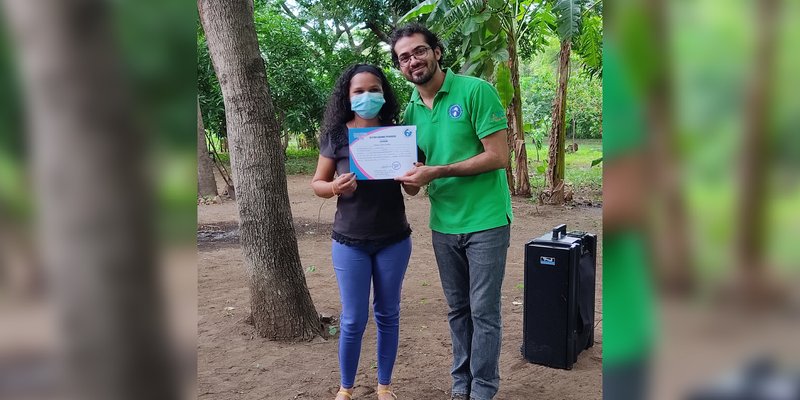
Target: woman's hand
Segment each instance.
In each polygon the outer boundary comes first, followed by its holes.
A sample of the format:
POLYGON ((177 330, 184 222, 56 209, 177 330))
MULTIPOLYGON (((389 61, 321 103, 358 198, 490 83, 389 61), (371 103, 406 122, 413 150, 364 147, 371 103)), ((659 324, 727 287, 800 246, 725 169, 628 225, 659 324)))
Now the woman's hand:
POLYGON ((331 187, 334 195, 351 194, 356 190, 357 186, 357 182, 355 178, 355 174, 353 172, 341 175, 334 179, 331 183, 331 187))

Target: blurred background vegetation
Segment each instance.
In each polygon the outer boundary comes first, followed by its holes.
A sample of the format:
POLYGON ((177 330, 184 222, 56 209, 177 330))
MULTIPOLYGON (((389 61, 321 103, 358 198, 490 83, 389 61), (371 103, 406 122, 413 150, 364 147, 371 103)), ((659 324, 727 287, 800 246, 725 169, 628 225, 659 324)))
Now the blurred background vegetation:
MULTIPOLYGON (((649 227, 638 233, 650 236, 651 258, 641 267, 654 275, 659 303, 651 312, 660 316, 660 345, 652 362, 657 375, 654 384, 655 398, 683 398, 697 384, 743 364, 755 355, 780 360, 779 365, 796 367, 799 356, 792 332, 797 333, 800 285, 800 98, 797 94, 799 79, 800 3, 792 0, 734 1, 710 0, 693 2, 620 0, 606 2, 604 49, 616 48, 626 75, 623 83, 606 88, 606 94, 630 88, 646 119, 640 153, 647 155, 649 227)), ((636 121, 636 110, 603 110, 607 113, 623 113, 636 121)), ((618 138, 626 133, 606 130, 604 140, 618 138)), ((738 395, 750 398, 767 398, 762 395, 738 395)), ((736 380, 749 390, 754 386, 736 380)), ((615 313, 615 309, 605 308, 604 313, 615 313)))
MULTIPOLYGON (((196 162, 195 137, 186 134, 195 131, 196 105, 186 100, 196 92, 196 80, 185 72, 194 70, 196 46, 194 39, 192 19, 185 16, 194 9, 179 1, 146 0, 141 2, 115 2, 111 8, 115 44, 119 46, 123 70, 134 101, 134 114, 146 133, 147 149, 146 157, 155 186, 159 231, 171 240, 193 241, 195 236, 196 205, 196 162)), ((33 200, 24 108, 24 96, 20 88, 20 78, 14 56, 15 49, 4 26, 0 25, 0 87, 3 91, 0 101, 0 218, 25 224, 30 223, 33 216, 33 200)))

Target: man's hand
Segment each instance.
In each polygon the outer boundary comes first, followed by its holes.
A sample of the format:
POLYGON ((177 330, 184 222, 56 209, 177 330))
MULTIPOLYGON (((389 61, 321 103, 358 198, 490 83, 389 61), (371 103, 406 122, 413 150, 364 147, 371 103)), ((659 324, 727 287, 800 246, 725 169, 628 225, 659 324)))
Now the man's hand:
POLYGON ((414 163, 414 167, 403 175, 394 179, 411 187, 420 188, 440 176, 439 171, 439 167, 426 166, 422 163, 414 163))

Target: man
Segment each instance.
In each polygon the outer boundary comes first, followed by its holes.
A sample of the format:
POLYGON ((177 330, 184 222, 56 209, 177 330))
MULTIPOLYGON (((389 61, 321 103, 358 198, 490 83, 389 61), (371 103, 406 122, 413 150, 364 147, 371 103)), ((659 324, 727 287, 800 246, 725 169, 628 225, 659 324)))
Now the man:
POLYGON ((487 82, 477 78, 458 75, 440 68, 443 49, 436 35, 421 25, 410 24, 393 32, 391 43, 393 61, 404 76, 416 86, 404 116, 405 123, 417 126, 419 148, 424 153, 420 163, 410 171, 397 179, 408 185, 419 187, 428 184, 428 193, 431 204, 430 227, 432 231, 432 240, 444 292, 449 308, 448 319, 451 333, 453 356, 451 399, 493 399, 499 388, 499 357, 501 345, 501 330, 500 299, 512 217, 510 197, 504 169, 509 157, 506 135, 507 123, 504 109, 494 88, 487 82))

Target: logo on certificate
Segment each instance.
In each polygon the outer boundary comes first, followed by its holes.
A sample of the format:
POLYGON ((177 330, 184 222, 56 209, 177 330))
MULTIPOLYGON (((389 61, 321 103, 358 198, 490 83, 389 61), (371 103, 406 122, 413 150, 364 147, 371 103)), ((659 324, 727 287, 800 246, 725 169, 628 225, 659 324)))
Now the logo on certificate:
POLYGON ((409 125, 405 126, 385 126, 348 129, 350 171, 354 172, 356 180, 378 180, 393 179, 402 175, 412 168, 417 159, 418 151, 416 143, 416 126, 409 125))
POLYGON ((458 119, 462 114, 463 111, 460 105, 455 104, 455 105, 450 106, 449 110, 448 111, 450 117, 454 119, 458 119))

